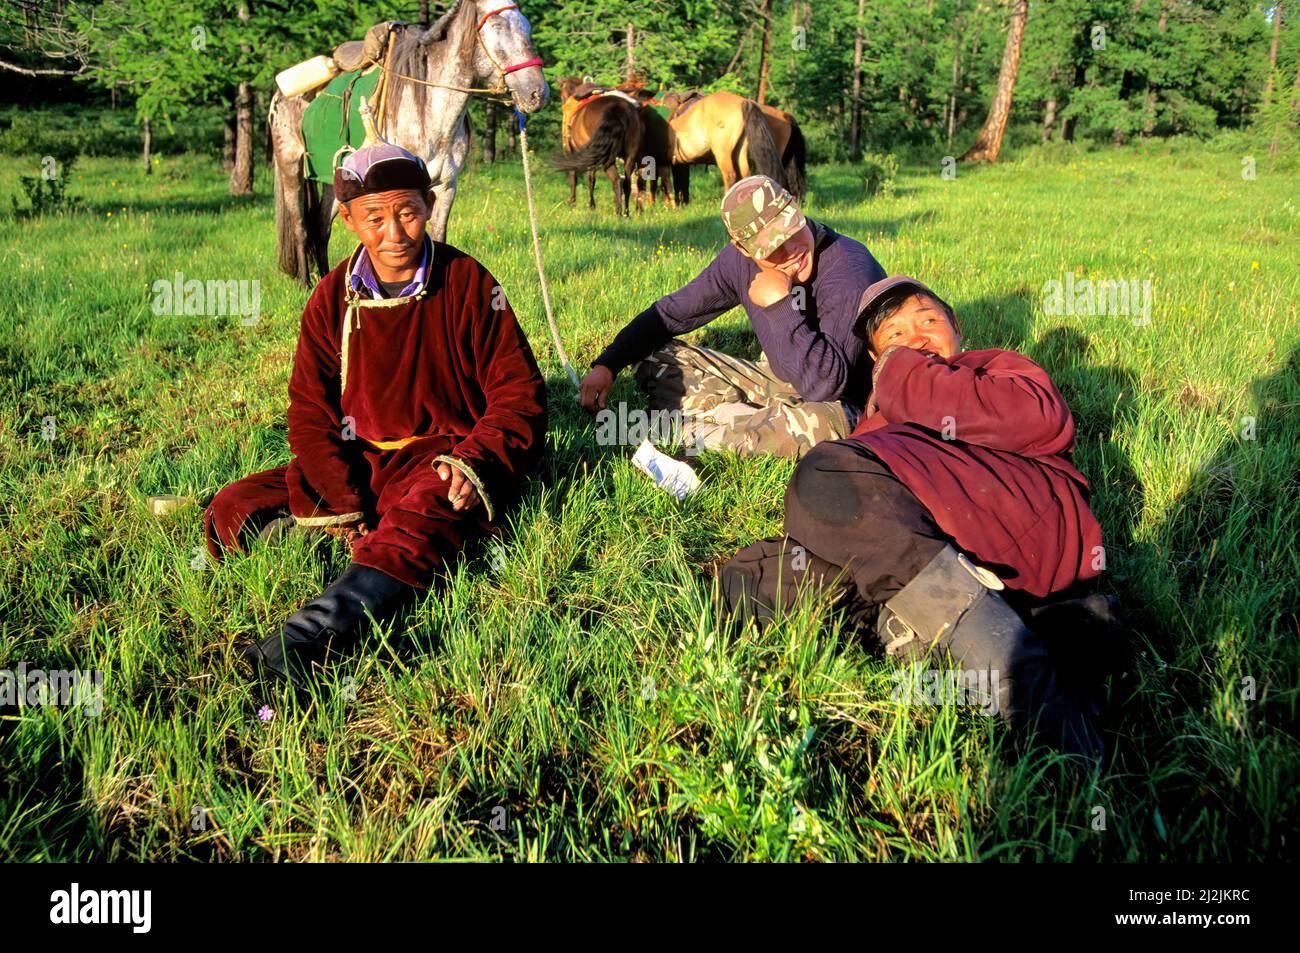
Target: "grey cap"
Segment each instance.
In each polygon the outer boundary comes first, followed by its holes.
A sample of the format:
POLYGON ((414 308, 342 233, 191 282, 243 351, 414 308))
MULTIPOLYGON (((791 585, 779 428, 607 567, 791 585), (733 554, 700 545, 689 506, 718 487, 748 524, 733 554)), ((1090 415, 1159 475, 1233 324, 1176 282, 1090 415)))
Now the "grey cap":
POLYGON ((870 310, 889 292, 901 287, 910 287, 916 293, 924 294, 938 301, 947 308, 946 302, 921 281, 906 275, 897 275, 884 278, 872 284, 865 290, 860 298, 853 328, 854 333, 860 337, 866 338, 866 326, 870 310))

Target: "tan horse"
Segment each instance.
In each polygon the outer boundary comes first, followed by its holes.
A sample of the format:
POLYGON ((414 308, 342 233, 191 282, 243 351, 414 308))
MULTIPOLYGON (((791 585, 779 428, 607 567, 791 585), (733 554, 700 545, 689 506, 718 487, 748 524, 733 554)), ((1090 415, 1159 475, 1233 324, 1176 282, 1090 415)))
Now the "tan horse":
MULTIPOLYGON (((675 163, 686 164, 716 164, 722 173, 724 190, 740 178, 753 174, 765 174, 779 182, 801 200, 806 192, 806 147, 802 133, 792 115, 775 107, 763 106, 734 93, 723 91, 704 96, 671 92, 661 96, 661 102, 672 109, 669 124, 673 139, 675 163)), ((674 174, 680 202, 689 202, 688 176, 674 174)))

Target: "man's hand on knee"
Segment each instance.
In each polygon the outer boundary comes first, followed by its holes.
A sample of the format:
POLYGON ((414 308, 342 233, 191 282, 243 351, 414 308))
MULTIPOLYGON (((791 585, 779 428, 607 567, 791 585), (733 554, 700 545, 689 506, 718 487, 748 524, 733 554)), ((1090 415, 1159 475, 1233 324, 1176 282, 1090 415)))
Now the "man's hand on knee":
POLYGON ((468 477, 459 469, 447 463, 443 462, 437 465, 436 469, 440 478, 449 481, 447 495, 453 509, 458 512, 468 512, 480 503, 481 499, 475 487, 468 477))
POLYGON ((614 376, 610 369, 597 363, 584 377, 580 384, 580 400, 583 407, 592 412, 605 408, 608 395, 613 386, 614 376))

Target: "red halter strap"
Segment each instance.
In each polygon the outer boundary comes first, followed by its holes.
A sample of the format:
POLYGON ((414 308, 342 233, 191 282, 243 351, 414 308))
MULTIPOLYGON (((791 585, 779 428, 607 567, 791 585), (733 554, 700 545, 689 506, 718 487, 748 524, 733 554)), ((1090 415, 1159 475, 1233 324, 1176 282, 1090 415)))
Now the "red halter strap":
MULTIPOLYGON (((508 67, 500 68, 503 76, 519 70, 535 66, 540 67, 545 64, 541 57, 536 57, 508 67)), ((492 17, 510 10, 519 10, 518 5, 512 3, 493 10, 482 16, 476 27, 476 31, 481 31, 485 23, 492 17)))
POLYGON ((478 23, 476 29, 481 30, 484 24, 493 16, 513 9, 518 10, 519 8, 517 4, 509 4, 491 11, 483 16, 478 23))
POLYGON ((508 74, 515 71, 535 66, 540 67, 544 65, 543 59, 539 57, 534 58, 502 69, 502 74, 508 74))

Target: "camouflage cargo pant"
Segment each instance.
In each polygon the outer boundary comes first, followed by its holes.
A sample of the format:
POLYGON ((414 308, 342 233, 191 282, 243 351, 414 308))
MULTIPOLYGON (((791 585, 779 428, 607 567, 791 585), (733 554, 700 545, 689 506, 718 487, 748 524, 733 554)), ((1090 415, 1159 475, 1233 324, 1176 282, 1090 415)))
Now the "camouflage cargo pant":
POLYGON ((637 384, 649 395, 652 410, 679 410, 682 416, 684 441, 706 449, 728 448, 742 455, 766 454, 799 457, 820 441, 847 437, 850 429, 846 411, 839 401, 817 402, 804 400, 792 385, 774 376, 765 356, 755 362, 674 340, 657 350, 635 366, 637 384))

